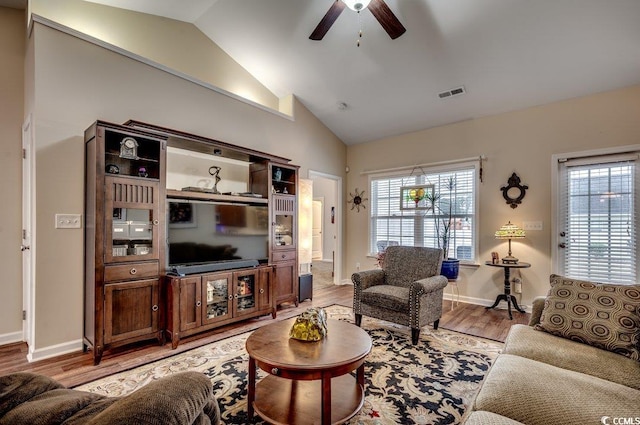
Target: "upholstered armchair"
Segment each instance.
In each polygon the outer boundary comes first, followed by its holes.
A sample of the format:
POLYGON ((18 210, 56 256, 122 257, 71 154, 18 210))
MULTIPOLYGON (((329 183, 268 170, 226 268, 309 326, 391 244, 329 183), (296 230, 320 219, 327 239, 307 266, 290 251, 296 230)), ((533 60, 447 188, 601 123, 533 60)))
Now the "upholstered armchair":
POLYGON ((421 327, 431 323, 436 330, 442 315, 443 293, 448 281, 440 272, 442 261, 442 249, 402 246, 389 246, 385 253, 382 268, 354 273, 352 279, 354 286, 354 309, 356 324, 360 326, 363 315, 397 323, 411 328, 412 344, 417 344, 421 327))

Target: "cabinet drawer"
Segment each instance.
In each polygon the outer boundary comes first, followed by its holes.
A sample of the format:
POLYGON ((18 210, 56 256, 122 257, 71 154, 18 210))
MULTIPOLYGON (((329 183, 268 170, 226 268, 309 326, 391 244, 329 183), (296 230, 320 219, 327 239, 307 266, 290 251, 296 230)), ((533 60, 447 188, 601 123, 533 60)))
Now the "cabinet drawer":
POLYGON ((271 261, 274 262, 288 261, 295 260, 296 258, 296 251, 294 250, 288 250, 286 251, 277 251, 272 253, 272 256, 271 261))
POLYGON ((105 282, 128 280, 159 276, 159 266, 158 262, 150 262, 148 263, 136 263, 119 265, 109 266, 105 266, 105 282))

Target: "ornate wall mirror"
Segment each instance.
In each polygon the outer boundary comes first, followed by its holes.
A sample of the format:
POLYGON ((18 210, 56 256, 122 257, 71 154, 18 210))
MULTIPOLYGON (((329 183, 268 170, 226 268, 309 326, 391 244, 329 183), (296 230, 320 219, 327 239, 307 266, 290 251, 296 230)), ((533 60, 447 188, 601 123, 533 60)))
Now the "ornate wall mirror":
POLYGON ((521 180, 515 172, 514 172, 508 180, 507 185, 500 187, 507 204, 509 204, 511 208, 515 209, 525 196, 528 185, 521 185, 521 180))

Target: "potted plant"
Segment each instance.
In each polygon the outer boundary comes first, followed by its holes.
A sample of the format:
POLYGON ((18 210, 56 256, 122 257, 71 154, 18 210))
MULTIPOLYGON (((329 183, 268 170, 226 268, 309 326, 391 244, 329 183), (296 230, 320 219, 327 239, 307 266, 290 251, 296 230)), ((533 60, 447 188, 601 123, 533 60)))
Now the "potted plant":
MULTIPOLYGON (((459 270, 459 259, 449 257, 450 239, 451 227, 453 223, 453 216, 455 199, 451 196, 449 198, 449 202, 443 208, 442 195, 436 192, 431 192, 426 195, 427 201, 434 216, 437 246, 443 250, 443 262, 441 270, 441 274, 451 280, 457 279, 459 270)), ((452 177, 445 182, 445 188, 451 195, 454 193, 456 185, 455 179, 452 177)))

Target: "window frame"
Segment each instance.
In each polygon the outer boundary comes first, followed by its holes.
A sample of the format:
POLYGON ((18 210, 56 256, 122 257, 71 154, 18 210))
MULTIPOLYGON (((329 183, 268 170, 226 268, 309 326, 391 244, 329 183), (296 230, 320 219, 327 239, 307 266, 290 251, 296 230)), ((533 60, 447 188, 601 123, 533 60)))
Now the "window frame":
MULTIPOLYGON (((551 226, 551 267, 552 273, 564 275, 564 254, 560 245, 566 240, 559 235, 564 227, 563 198, 564 188, 560 186, 564 183, 563 174, 563 162, 571 160, 587 160, 592 157, 602 157, 614 155, 620 155, 640 152, 640 144, 632 145, 590 150, 558 154, 553 154, 551 160, 552 177, 551 186, 551 215, 552 219, 551 226)), ((638 226, 640 219, 640 213, 636 217, 636 238, 638 235, 638 226)), ((640 270, 636 270, 636 285, 640 279, 640 270)), ((640 197, 634 200, 636 205, 640 204, 640 197)), ((640 161, 635 167, 639 167, 636 173, 640 173, 640 161)), ((640 249, 640 245, 636 239, 636 250, 640 249)))
MULTIPOLYGON (((453 161, 446 164, 439 164, 415 166, 413 167, 409 166, 396 169, 377 172, 372 172, 368 174, 368 187, 372 205, 368 212, 367 235, 367 249, 369 257, 375 257, 377 254, 374 249, 372 241, 372 230, 374 194, 372 187, 373 180, 389 178, 394 178, 416 176, 416 169, 420 175, 437 174, 467 170, 473 170, 473 211, 472 215, 475 225, 471 228, 472 247, 474 255, 472 259, 460 259, 460 265, 478 266, 479 253, 479 238, 480 214, 479 195, 481 183, 480 179, 481 161, 475 159, 471 160, 467 160, 453 161)), ((450 253, 449 257, 453 258, 450 253)))

